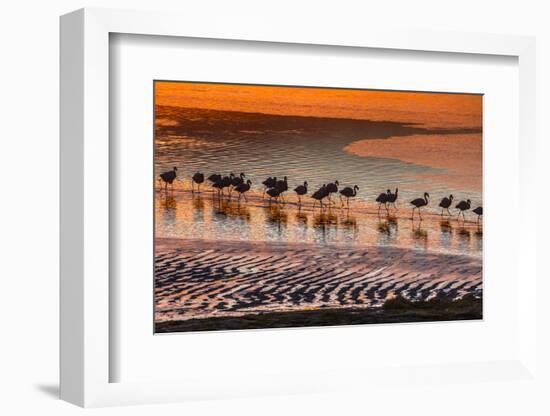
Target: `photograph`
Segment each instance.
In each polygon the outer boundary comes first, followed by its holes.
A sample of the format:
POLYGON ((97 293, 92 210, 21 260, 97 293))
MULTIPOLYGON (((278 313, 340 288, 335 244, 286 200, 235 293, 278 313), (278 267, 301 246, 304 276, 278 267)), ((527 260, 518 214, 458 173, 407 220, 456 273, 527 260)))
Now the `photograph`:
POLYGON ((159 80, 153 81, 154 111, 154 254, 154 333, 167 333, 472 320, 483 319, 483 94, 473 93, 377 90, 311 86, 261 85, 159 80))

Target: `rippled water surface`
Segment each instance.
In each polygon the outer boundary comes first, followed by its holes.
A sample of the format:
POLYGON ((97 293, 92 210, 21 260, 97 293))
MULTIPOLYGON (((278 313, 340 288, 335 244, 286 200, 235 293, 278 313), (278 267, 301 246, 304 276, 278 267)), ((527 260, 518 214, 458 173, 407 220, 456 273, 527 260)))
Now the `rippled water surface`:
POLYGON ((370 244, 403 246, 480 255, 482 235, 473 213, 467 217, 470 222, 463 223, 439 217, 437 205, 442 197, 453 193, 456 199, 469 198, 474 206, 481 203, 481 193, 452 187, 429 179, 440 174, 445 174, 445 170, 389 159, 358 156, 343 150, 347 145, 358 140, 422 134, 446 134, 444 130, 428 130, 413 124, 372 121, 272 115, 166 107, 157 107, 157 122, 155 146, 155 168, 158 173, 178 166, 178 180, 173 193, 158 192, 156 202, 156 236, 235 240, 272 241, 299 241, 321 244, 370 244), (286 206, 270 205, 261 198, 262 182, 267 176, 288 177, 290 190, 307 180, 310 193, 323 184, 336 180, 343 186, 358 185, 360 189, 349 210, 339 208, 339 202, 330 210, 311 210, 312 199, 306 197, 299 210, 291 190, 286 206), (244 172, 253 184, 248 203, 214 199, 206 182, 200 196, 189 192, 191 175, 196 172, 225 174, 244 172), (388 188, 399 188, 398 211, 389 217, 377 215, 375 197, 388 188), (422 196, 425 190, 430 193, 431 201, 422 222, 410 221, 410 200, 422 196))

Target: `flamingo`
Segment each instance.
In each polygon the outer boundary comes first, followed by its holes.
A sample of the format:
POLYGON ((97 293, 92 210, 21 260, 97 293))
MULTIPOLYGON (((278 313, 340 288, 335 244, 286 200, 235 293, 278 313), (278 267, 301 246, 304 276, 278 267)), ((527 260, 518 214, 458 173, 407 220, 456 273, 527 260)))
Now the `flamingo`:
POLYGON ((298 196, 299 200, 299 205, 301 205, 301 196, 307 194, 308 186, 308 184, 306 180, 302 185, 297 186, 294 190, 298 196))
POLYGON ((387 211, 388 211, 388 209, 387 205, 389 197, 391 194, 391 193, 390 189, 387 189, 386 193, 382 193, 376 198, 376 202, 380 203, 379 204, 378 214, 379 212, 380 214, 381 205, 384 204, 387 211))
POLYGON ((428 205, 429 199, 429 195, 426 191, 423 198, 417 198, 410 202, 414 206, 412 210, 412 215, 411 219, 414 219, 414 213, 415 209, 418 209, 419 216, 422 221, 422 219, 420 209, 421 207, 426 206, 428 205))
POLYGON ((239 194, 238 200, 239 202, 242 195, 248 203, 245 193, 249 191, 252 183, 251 180, 247 180, 247 182, 246 183, 242 183, 236 186, 235 189, 239 194))
POLYGON ((204 181, 204 174, 200 172, 196 172, 192 177, 192 192, 194 192, 194 183, 198 184, 198 191, 200 194, 200 186, 204 181))
POLYGON ((359 188, 356 184, 353 188, 349 187, 345 187, 344 189, 340 191, 340 198, 342 203, 342 207, 344 206, 343 199, 342 201, 342 196, 346 197, 348 209, 349 209, 349 198, 351 197, 355 197, 359 188))
POLYGON ((330 203, 332 203, 331 194, 333 193, 337 193, 338 191, 339 181, 337 180, 336 179, 334 183, 329 183, 326 185, 327 195, 330 203))
MULTIPOLYGON (((221 189, 223 195, 223 189, 225 188, 229 188, 232 186, 233 180, 235 177, 235 176, 232 172, 228 175, 230 176, 226 176, 221 179, 221 189)), ((229 196, 231 196, 230 190, 229 192, 229 196)))
POLYGON ((177 176, 177 167, 173 167, 173 169, 169 171, 164 172, 159 175, 159 180, 165 183, 165 192, 167 189, 168 184, 170 184, 173 190, 173 183, 177 176))
POLYGON ((217 189, 218 195, 218 197, 222 196, 220 195, 223 190, 222 182, 223 178, 220 177, 220 178, 215 181, 212 185, 213 188, 217 189))
POLYGON ((283 180, 278 180, 276 183, 275 187, 280 190, 280 196, 283 200, 284 202, 284 198, 283 193, 287 191, 288 190, 288 186, 287 175, 286 177, 285 175, 283 180))
POLYGON ((207 179, 210 183, 211 182, 213 188, 217 188, 218 189, 218 193, 219 193, 219 189, 216 185, 217 182, 221 181, 222 177, 220 174, 214 173, 215 174, 211 174, 207 179))
POLYGON ((392 193, 390 192, 387 197, 387 202, 388 206, 389 204, 393 205, 394 208, 397 212, 397 208, 395 204, 395 203, 398 197, 398 188, 396 188, 395 193, 392 193))
MULTIPOLYGON (((321 210, 323 207, 323 205, 322 201, 324 198, 328 196, 327 188, 327 184, 323 184, 323 186, 313 193, 311 197, 317 201, 319 201, 321 206, 321 210)), ((315 206, 316 202, 315 201, 313 208, 315 208, 315 206)))
POLYGON ((214 183, 221 179, 223 177, 219 174, 215 173, 216 174, 212 174, 206 179, 209 181, 213 184, 214 183))
POLYGON ((234 176, 233 172, 232 174, 231 172, 229 176, 221 177, 212 185, 214 189, 215 188, 218 189, 218 196, 222 195, 223 197, 223 192, 224 188, 231 186, 234 176))
POLYGON ((270 201, 269 199, 270 205, 273 198, 274 198, 277 202, 282 192, 279 188, 275 187, 272 188, 269 188, 266 192, 270 197, 270 201))
POLYGON ((262 182, 262 183, 264 186, 264 190, 262 196, 263 199, 265 195, 267 189, 276 187, 277 182, 277 178, 275 177, 268 177, 267 179, 262 182))
POLYGON ((239 176, 238 177, 234 177, 232 178, 230 187, 229 194, 231 195, 233 189, 235 189, 238 185, 243 184, 244 184, 244 179, 246 175, 245 174, 241 172, 239 176))
POLYGON ((451 206, 453 199, 454 198, 452 194, 450 194, 449 197, 444 197, 441 201, 439 205, 442 209, 441 212, 441 216, 443 216, 443 213, 445 209, 446 209, 450 217, 452 215, 450 211, 449 212, 449 207, 451 206))
POLYGON ((482 206, 479 206, 473 210, 474 213, 478 215, 478 225, 479 223, 480 218, 483 214, 483 210, 482 206))
POLYGON ((232 186, 236 187, 237 186, 241 184, 245 183, 244 180, 246 176, 245 174, 241 172, 239 176, 232 179, 232 186))
POLYGON ((469 198, 465 201, 463 200, 459 202, 456 206, 457 209, 459 209, 459 213, 457 217, 457 221, 462 213, 463 219, 465 222, 465 216, 464 211, 465 211, 469 210, 471 206, 471 202, 469 198))

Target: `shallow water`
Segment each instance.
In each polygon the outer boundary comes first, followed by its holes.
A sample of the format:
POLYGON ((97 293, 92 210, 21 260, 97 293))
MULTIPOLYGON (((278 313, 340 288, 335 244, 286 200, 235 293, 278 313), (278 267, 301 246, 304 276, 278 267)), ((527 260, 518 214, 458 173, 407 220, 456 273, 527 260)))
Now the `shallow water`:
POLYGON ((259 196, 249 196, 248 202, 224 199, 220 200, 209 192, 199 194, 186 191, 158 192, 155 212, 157 237, 234 241, 296 242, 321 245, 368 246, 376 245, 413 248, 422 251, 462 254, 478 257, 482 255, 483 234, 481 225, 473 221, 464 222, 453 217, 424 213, 422 221, 417 217, 411 221, 409 209, 391 210, 390 216, 382 209, 379 216, 376 206, 352 203, 349 210, 337 204, 329 209, 312 208, 310 203, 299 206, 293 202, 282 204, 270 204, 259 196))
POLYGON ((475 223, 476 216, 470 213, 468 219, 475 221, 463 225, 440 218, 437 206, 442 197, 453 193, 456 199, 471 198, 474 207, 481 204, 481 193, 472 191, 466 192, 429 179, 445 170, 389 159, 358 156, 342 150, 350 143, 363 139, 419 134, 442 134, 446 131, 429 130, 410 124, 356 120, 285 116, 165 107, 158 107, 156 136, 155 165, 157 173, 178 166, 177 190, 189 189, 191 176, 194 172, 230 174, 244 172, 253 184, 251 193, 261 194, 263 187, 260 183, 269 176, 288 177, 290 191, 307 180, 310 194, 324 183, 339 180, 341 187, 358 185, 360 189, 353 204, 364 209, 311 211, 307 206, 312 200, 306 197, 305 208, 298 210, 292 205, 281 207, 275 204, 269 206, 261 199, 239 204, 211 199, 209 183, 202 184, 202 196, 192 196, 189 192, 159 193, 156 199, 156 235, 162 237, 200 238, 213 240, 298 241, 320 244, 371 244, 413 247, 421 249, 481 256, 482 233, 475 223), (379 219, 373 204, 376 196, 388 188, 399 188, 399 214, 389 219, 383 214, 379 219), (410 200, 421 196, 426 190, 432 198, 425 214, 432 220, 426 219, 420 223, 410 221, 410 200))
POLYGON ((437 169, 393 159, 358 156, 343 150, 347 145, 358 140, 417 134, 451 134, 462 130, 430 130, 411 125, 391 122, 283 116, 165 107, 159 107, 157 111, 157 118, 165 121, 157 126, 155 145, 155 165, 157 174, 177 165, 179 178, 188 182, 194 172, 230 174, 244 172, 253 183, 253 188, 262 189, 261 182, 269 176, 288 177, 290 190, 307 180, 311 191, 326 183, 338 180, 342 186, 359 185, 358 199, 371 201, 388 188, 400 188, 400 199, 407 201, 423 195, 424 191, 430 192, 433 203, 450 193, 479 202, 482 195, 478 192, 466 192, 429 180, 430 176, 446 173, 444 169, 437 169))

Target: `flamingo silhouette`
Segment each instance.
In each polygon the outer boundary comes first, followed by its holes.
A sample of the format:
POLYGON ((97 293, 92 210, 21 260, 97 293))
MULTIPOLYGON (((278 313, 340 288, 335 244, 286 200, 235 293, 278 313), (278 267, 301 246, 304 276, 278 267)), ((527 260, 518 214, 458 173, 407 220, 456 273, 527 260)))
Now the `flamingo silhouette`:
POLYGON ((323 184, 323 186, 313 193, 311 197, 316 200, 313 207, 314 208, 317 201, 321 202, 320 203, 321 209, 323 208, 323 204, 322 200, 329 195, 328 194, 326 187, 327 189, 327 184, 323 184))
POLYGON ((222 177, 220 174, 216 173, 212 174, 206 179, 210 182, 211 182, 213 188, 218 189, 218 194, 219 192, 219 188, 216 187, 216 183, 220 181, 221 181, 222 177))
POLYGON ((223 190, 231 186, 234 176, 233 172, 232 174, 231 172, 229 176, 221 177, 212 185, 214 188, 218 189, 218 196, 223 196, 223 190))
POLYGON ((279 188, 275 187, 271 188, 269 188, 266 192, 270 197, 270 201, 269 199, 270 205, 273 198, 278 202, 278 198, 279 198, 282 192, 279 188))
POLYGON ((349 208, 349 198, 355 197, 359 188, 356 184, 353 188, 349 187, 346 187, 340 191, 340 198, 343 208, 344 204, 342 198, 342 196, 346 197, 348 210, 349 208))
POLYGON ((392 205, 393 207, 396 211, 398 210, 395 204, 396 201, 398 197, 398 188, 396 188, 395 193, 393 193, 389 192, 387 195, 387 205, 392 205))
POLYGON ((198 191, 200 194, 200 186, 204 181, 204 174, 200 172, 196 172, 192 177, 192 192, 194 192, 194 185, 195 183, 198 184, 198 191))
POLYGON ((445 197, 440 201, 439 206, 440 207, 442 208, 441 212, 441 216, 443 216, 443 213, 445 209, 446 209, 450 217, 452 215, 450 211, 449 212, 449 207, 451 206, 453 199, 454 198, 452 194, 450 194, 449 197, 445 197))
POLYGON ((284 201, 284 198, 283 193, 287 191, 288 190, 288 186, 287 175, 286 177, 285 175, 283 180, 278 180, 276 183, 275 187, 280 190, 280 193, 279 194, 281 199, 284 201))
POLYGON ((457 217, 457 221, 462 213, 463 219, 465 222, 465 216, 464 212, 470 209, 471 205, 471 203, 470 199, 468 199, 465 201, 463 200, 459 202, 456 206, 457 209, 459 209, 459 213, 457 217))
POLYGON ((275 177, 268 177, 267 179, 262 182, 262 183, 264 186, 264 192, 263 190, 262 198, 266 197, 265 196, 266 190, 270 188, 274 188, 276 186, 277 182, 277 178, 275 177))
POLYGON ((221 179, 223 177, 219 174, 216 173, 212 174, 206 179, 212 183, 214 183, 221 179))
POLYGON ((418 213, 421 220, 422 220, 421 211, 420 213, 420 208, 424 206, 427 206, 429 201, 429 195, 426 191, 423 198, 419 198, 412 200, 414 201, 409 202, 414 206, 412 210, 412 215, 411 219, 414 219, 414 215, 415 209, 418 209, 418 213))
POLYGON ((241 196, 244 197, 246 202, 248 202, 246 197, 245 193, 249 191, 252 183, 251 180, 247 180, 247 182, 246 183, 242 183, 236 186, 235 189, 239 194, 238 201, 240 201, 241 196))
POLYGON ((382 205, 383 203, 386 209, 388 213, 389 211, 387 205, 389 197, 391 194, 391 193, 390 189, 387 189, 386 193, 382 193, 376 198, 376 202, 380 203, 379 204, 378 214, 380 211, 382 205))
POLYGON ((301 197, 306 194, 307 194, 308 186, 308 182, 306 181, 301 185, 297 186, 294 190, 298 196, 299 200, 299 205, 301 205, 301 197))
POLYGON ((332 204, 331 194, 333 193, 337 193, 338 191, 339 181, 337 180, 336 179, 334 183, 328 183, 326 186, 327 195, 330 203, 332 204))
POLYGON ((160 181, 164 182, 165 188, 165 192, 167 189, 168 184, 170 184, 173 190, 173 183, 177 176, 177 167, 173 167, 173 169, 169 171, 164 172, 159 175, 159 181, 160 181))
POLYGON ((235 189, 238 185, 243 184, 244 184, 244 179, 246 175, 245 174, 241 172, 239 176, 236 176, 232 177, 231 182, 229 189, 229 195, 231 196, 233 189, 235 189))
POLYGON ((483 216, 483 210, 482 206, 480 206, 476 208, 473 211, 474 213, 478 215, 478 221, 477 221, 479 224, 480 217, 483 216))

